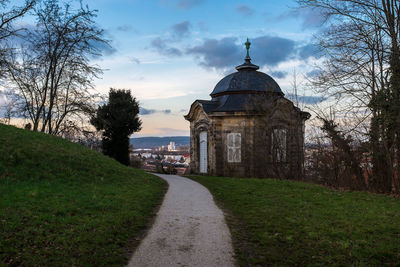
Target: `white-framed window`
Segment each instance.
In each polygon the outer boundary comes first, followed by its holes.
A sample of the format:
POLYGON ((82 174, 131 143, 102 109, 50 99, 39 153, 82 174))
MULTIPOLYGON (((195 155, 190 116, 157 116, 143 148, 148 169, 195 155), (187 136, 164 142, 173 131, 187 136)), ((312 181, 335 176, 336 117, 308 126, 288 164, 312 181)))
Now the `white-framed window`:
POLYGON ((232 163, 236 163, 241 162, 241 134, 239 133, 228 133, 227 136, 227 156, 228 162, 232 163))
POLYGON ((286 161, 287 153, 287 129, 283 128, 274 128, 271 134, 271 152, 275 162, 284 162, 286 161))

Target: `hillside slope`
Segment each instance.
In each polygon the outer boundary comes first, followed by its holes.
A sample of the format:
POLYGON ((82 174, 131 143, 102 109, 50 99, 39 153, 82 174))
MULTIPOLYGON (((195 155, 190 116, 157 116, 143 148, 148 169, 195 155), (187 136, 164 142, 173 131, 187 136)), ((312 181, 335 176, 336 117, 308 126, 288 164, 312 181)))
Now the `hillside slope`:
POLYGON ((23 265, 85 265, 100 266, 121 265, 126 263, 136 241, 137 236, 146 225, 153 214, 155 208, 161 201, 166 186, 163 181, 142 171, 126 167, 111 159, 77 144, 71 143, 60 138, 39 133, 31 132, 0 124, 0 264, 23 265))
POLYGON ((318 185, 286 180, 218 177, 204 176, 189 176, 194 180, 201 183, 209 189, 217 203, 225 209, 227 222, 231 231, 235 250, 240 266, 399 266, 400 260, 400 200, 392 197, 364 192, 346 192, 334 190, 318 185))

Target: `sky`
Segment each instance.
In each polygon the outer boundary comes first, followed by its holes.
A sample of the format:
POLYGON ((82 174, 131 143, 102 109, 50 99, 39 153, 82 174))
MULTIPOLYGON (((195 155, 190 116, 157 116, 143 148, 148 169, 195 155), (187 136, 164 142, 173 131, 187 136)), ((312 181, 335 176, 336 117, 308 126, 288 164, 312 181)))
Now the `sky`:
MULTIPOLYGON (((261 70, 274 78, 287 96, 293 93, 292 85, 295 71, 300 88, 306 77, 312 76, 315 71, 313 67, 319 60, 317 50, 312 44, 314 37, 322 23, 321 18, 315 10, 303 9, 296 9, 296 2, 291 0, 240 0, 82 0, 92 9, 98 10, 96 21, 105 31, 105 37, 110 41, 111 47, 103 49, 103 57, 96 59, 92 62, 105 70, 101 78, 94 81, 97 91, 107 95, 109 88, 129 89, 139 102, 141 109, 142 130, 133 136, 164 136, 189 135, 189 123, 182 117, 188 113, 191 104, 197 99, 210 100, 209 95, 219 80, 230 73, 235 72, 235 66, 242 64, 246 53, 244 43, 248 37, 251 43, 250 54, 253 64, 259 65, 261 70)), ((318 98, 312 92, 299 90, 306 105, 318 98)))

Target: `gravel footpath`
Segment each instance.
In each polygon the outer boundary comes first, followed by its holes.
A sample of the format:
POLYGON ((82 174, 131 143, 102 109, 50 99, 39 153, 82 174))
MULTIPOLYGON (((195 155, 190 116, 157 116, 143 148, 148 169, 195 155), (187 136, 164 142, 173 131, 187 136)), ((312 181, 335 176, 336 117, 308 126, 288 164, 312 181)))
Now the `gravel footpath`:
POLYGON ((230 233, 225 221, 222 211, 216 206, 210 193, 207 189, 198 183, 186 178, 175 175, 168 175, 156 174, 170 184, 161 207, 158 213, 154 224, 144 239, 134 253, 128 265, 129 267, 162 266, 235 266, 234 255, 232 246, 230 233))

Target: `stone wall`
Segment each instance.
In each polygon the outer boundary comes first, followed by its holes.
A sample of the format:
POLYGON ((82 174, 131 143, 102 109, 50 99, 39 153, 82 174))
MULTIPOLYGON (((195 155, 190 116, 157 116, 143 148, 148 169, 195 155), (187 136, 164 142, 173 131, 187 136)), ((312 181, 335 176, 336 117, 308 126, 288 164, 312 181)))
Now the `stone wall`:
POLYGON ((304 151, 303 150, 304 138, 303 127, 305 119, 297 109, 293 108, 293 104, 288 100, 283 99, 283 101, 278 101, 274 108, 266 113, 252 114, 243 112, 219 113, 207 114, 200 108, 195 112, 194 119, 190 124, 191 142, 191 169, 193 173, 199 173, 199 135, 201 131, 207 131, 208 137, 208 174, 222 176, 247 177, 270 177, 298 179, 302 176, 303 172, 304 151), (276 162, 272 156, 271 147, 271 133, 274 128, 285 128, 287 131, 287 153, 285 162, 276 162), (241 137, 241 162, 228 162, 227 155, 227 133, 240 133, 241 137))

